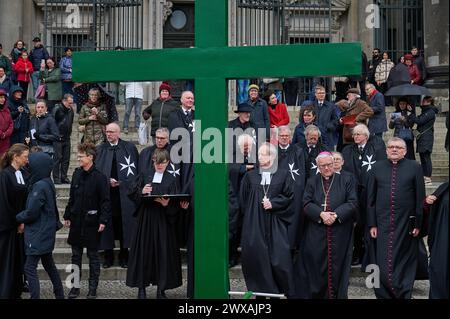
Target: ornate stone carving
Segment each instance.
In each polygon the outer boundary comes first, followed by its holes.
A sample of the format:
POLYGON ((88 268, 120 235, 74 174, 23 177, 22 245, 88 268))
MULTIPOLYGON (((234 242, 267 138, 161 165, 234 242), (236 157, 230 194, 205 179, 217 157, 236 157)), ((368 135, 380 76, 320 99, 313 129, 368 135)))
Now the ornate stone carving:
POLYGON ((172 10, 173 4, 171 1, 166 1, 163 5, 163 22, 165 23, 168 17, 172 14, 172 10))

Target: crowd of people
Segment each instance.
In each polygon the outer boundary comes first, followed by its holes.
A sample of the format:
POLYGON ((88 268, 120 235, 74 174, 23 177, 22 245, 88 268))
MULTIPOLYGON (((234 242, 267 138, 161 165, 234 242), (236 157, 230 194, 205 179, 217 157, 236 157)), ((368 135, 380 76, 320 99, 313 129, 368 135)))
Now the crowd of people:
MULTIPOLYGON (((448 244, 448 181, 432 195, 425 197, 425 184, 431 183, 434 127, 437 110, 431 96, 425 96, 420 102, 421 114, 417 115, 411 101, 399 99, 395 114, 387 124, 383 89, 385 76, 375 74, 395 69, 381 57, 377 66, 371 63, 376 83, 367 82, 345 89, 345 98, 334 102, 326 100, 326 89, 318 84, 314 89, 314 100, 305 102, 299 113, 299 124, 291 131, 289 114, 278 93, 269 89, 262 95, 257 84, 248 84, 247 99, 236 108, 237 117, 227 124, 235 132, 229 147, 233 159, 229 164, 229 267, 240 263, 248 290, 262 293, 283 294, 290 298, 347 298, 351 266, 361 264, 363 272, 369 264, 379 265, 381 284, 374 289, 378 298, 411 298, 414 280, 427 278, 429 268, 430 298, 448 298, 448 244), (385 144, 382 137, 388 128, 394 129, 394 136, 385 144), (430 266, 423 237, 429 234, 430 266), (422 166, 414 161, 414 139, 422 166), (414 124, 418 133, 413 135, 414 124)), ((114 245, 119 242, 118 265, 127 269, 126 285, 138 288, 138 298, 147 298, 146 286, 157 285, 157 298, 167 298, 165 291, 182 285, 180 247, 187 247, 188 276, 187 297, 194 298, 194 199, 193 135, 195 128, 194 93, 184 90, 179 103, 171 97, 171 87, 165 82, 159 87, 159 97, 142 111, 143 120, 151 120, 152 144, 138 153, 135 143, 122 139, 120 124, 111 121, 98 89, 90 88, 87 102, 81 106, 78 118, 79 129, 83 136, 77 149, 78 166, 69 180, 68 173, 74 112, 73 97, 69 92, 59 97, 48 92, 47 100, 38 99, 32 116, 24 95, 26 88, 19 81, 8 92, 0 90, 0 298, 19 298, 26 279, 32 298, 39 298, 39 281, 36 269, 40 259, 52 281, 56 298, 64 298, 61 281, 52 257, 56 232, 62 227, 57 209, 54 184, 70 183, 69 200, 63 216, 65 227, 69 228, 68 242, 72 250, 71 263, 81 271, 83 250, 86 246, 89 263, 89 281, 87 298, 96 299, 101 267, 108 268, 115 264, 114 245), (104 251, 103 265, 98 251, 104 251), (184 129, 185 135, 172 134, 184 129)), ((135 108, 135 125, 140 122, 142 102, 142 83, 126 83, 127 98, 126 115, 122 126, 124 134, 128 133, 131 110, 135 108)), ((33 58, 25 73, 32 79, 35 71, 48 84, 57 73, 52 59, 44 59, 47 66, 34 70, 33 58)), ((80 287, 74 285, 66 297, 77 298, 80 294, 80 287)), ((26 53, 22 42, 12 51, 18 56, 26 53)), ((43 51, 36 40, 35 50, 43 51)), ((67 59, 62 64, 71 71, 67 59)))

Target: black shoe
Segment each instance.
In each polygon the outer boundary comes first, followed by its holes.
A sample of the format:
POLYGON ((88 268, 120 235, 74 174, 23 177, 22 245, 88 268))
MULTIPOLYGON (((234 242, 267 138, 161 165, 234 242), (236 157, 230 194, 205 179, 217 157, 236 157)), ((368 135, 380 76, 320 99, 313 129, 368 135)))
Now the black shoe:
POLYGON ((123 260, 120 260, 119 262, 119 266, 122 268, 128 268, 127 261, 123 260))
POLYGON ((96 293, 96 289, 89 289, 88 293, 86 297, 88 299, 96 299, 97 297, 96 293))
POLYGON ((231 258, 229 261, 229 268, 235 267, 239 263, 237 258, 231 258))
POLYGON ((56 179, 55 177, 54 182, 55 186, 57 184, 61 184, 61 180, 60 179, 56 179))
POLYGON ((68 299, 74 299, 78 297, 80 293, 80 288, 71 288, 71 289, 68 295, 68 299))
POLYGON ((156 299, 168 299, 168 298, 165 293, 164 290, 161 290, 157 289, 157 292, 156 299))
POLYGON ((137 299, 147 299, 146 293, 146 289, 144 288, 139 288, 138 290, 138 294, 137 299))
POLYGON ((360 258, 358 257, 353 257, 351 264, 353 266, 355 266, 361 264, 360 258))
POLYGON ((61 180, 62 184, 70 184, 71 182, 69 178, 66 177, 61 180))
POLYGON ((106 269, 109 268, 113 266, 113 261, 109 260, 105 260, 102 266, 105 270, 106 269))

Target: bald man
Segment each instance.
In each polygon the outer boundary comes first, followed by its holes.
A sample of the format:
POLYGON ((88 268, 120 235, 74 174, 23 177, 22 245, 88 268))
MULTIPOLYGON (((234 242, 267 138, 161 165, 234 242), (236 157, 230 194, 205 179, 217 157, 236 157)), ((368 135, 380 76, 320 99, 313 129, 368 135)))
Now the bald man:
POLYGON ((138 152, 134 144, 120 139, 120 127, 115 123, 111 123, 106 126, 106 135, 107 141, 100 144, 97 148, 97 157, 95 163, 96 167, 107 176, 110 184, 110 192, 112 212, 112 223, 108 224, 101 236, 100 245, 100 250, 105 250, 105 258, 103 268, 110 268, 114 263, 114 254, 115 240, 120 240, 119 265, 123 268, 127 268, 128 256, 128 248, 130 247, 133 230, 135 226, 135 219, 133 216, 136 208, 134 202, 129 199, 127 195, 127 191, 131 182, 138 173, 138 152))

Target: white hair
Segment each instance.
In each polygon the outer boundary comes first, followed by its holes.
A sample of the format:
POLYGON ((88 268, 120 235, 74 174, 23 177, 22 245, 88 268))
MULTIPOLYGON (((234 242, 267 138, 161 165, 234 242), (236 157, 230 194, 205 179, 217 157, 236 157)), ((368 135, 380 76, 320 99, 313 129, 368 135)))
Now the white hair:
POLYGON ((319 139, 321 137, 321 133, 319 128, 316 126, 312 124, 311 124, 307 126, 305 130, 305 138, 309 133, 313 132, 317 132, 318 134, 319 139))
POLYGON ((318 160, 324 158, 331 158, 334 162, 334 159, 331 153, 329 152, 321 152, 316 158, 316 163, 318 163, 318 160))
POLYGON ((238 138, 237 143, 239 147, 242 147, 246 141, 249 141, 251 145, 252 144, 254 143, 254 139, 251 135, 247 134, 240 134, 238 138))
POLYGON ((366 135, 368 139, 370 137, 370 133, 368 127, 364 124, 358 124, 353 128, 352 133, 360 133, 366 135))
POLYGON ((278 134, 284 131, 289 132, 287 133, 291 134, 291 130, 289 126, 285 125, 281 126, 279 126, 278 129, 278 134))

